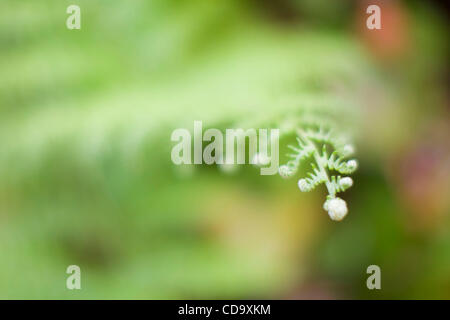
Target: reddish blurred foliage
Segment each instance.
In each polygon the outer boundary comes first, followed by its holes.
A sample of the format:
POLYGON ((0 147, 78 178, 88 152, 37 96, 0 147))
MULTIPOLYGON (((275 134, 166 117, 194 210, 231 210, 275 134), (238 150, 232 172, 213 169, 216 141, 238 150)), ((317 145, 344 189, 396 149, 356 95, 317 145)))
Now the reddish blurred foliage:
POLYGON ((394 0, 365 0, 358 1, 356 18, 357 30, 363 41, 367 46, 371 53, 378 59, 384 62, 389 62, 398 60, 410 50, 410 32, 408 19, 406 10, 401 2, 394 0), (366 22, 370 14, 366 13, 366 9, 371 5, 378 5, 381 10, 381 29, 373 29, 371 30, 367 28, 366 22))
POLYGON ((430 227, 437 227, 449 213, 450 207, 450 145, 448 141, 450 134, 449 120, 436 124, 420 136, 424 137, 405 150, 399 150, 393 169, 392 174, 397 185, 401 199, 407 210, 408 214, 407 220, 412 227, 422 229, 430 227))

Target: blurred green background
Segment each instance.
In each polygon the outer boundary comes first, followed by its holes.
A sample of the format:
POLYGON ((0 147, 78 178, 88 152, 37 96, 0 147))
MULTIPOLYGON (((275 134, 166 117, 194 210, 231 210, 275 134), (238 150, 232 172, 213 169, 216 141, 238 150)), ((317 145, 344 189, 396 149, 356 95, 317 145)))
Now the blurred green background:
MULTIPOLYGON (((65 1, 1 0, 0 13, 0 299, 198 299, 234 298, 311 299, 450 298, 450 159, 448 14, 438 1, 379 1, 285 0, 281 1, 81 0, 65 1), (171 133, 175 128, 192 128, 194 120, 202 120, 206 126, 224 129, 242 124, 257 125, 259 120, 279 124, 294 111, 324 107, 339 115, 349 108, 352 117, 345 117, 354 130, 360 168, 354 176, 355 185, 342 196, 349 205, 349 214, 341 223, 332 222, 322 208, 324 188, 304 195, 298 190, 295 179, 283 180, 278 176, 261 176, 253 166, 243 166, 234 172, 226 172, 214 166, 177 167, 170 161, 171 133), (375 2, 382 7, 382 30, 370 31, 365 28, 365 7, 375 2), (73 264, 80 266, 82 290, 66 290, 66 267, 73 264), (66 7, 73 3, 81 7, 81 30, 66 29, 66 7), (381 267, 382 290, 368 290, 366 268, 373 263, 381 267)), ((286 141, 281 141, 280 154, 287 152, 286 141)))

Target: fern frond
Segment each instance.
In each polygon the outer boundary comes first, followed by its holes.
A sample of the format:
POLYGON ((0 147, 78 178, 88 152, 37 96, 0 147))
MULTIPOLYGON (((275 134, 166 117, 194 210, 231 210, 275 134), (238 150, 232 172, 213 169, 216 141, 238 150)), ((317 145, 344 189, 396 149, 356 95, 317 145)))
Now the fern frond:
POLYGON ((330 175, 330 171, 335 171, 341 174, 349 174, 354 172, 357 167, 357 161, 353 159, 346 159, 349 155, 353 154, 354 150, 353 146, 349 143, 345 136, 341 135, 329 128, 325 129, 324 126, 319 125, 316 129, 312 128, 301 129, 297 130, 297 146, 288 146, 294 152, 288 155, 291 159, 284 165, 280 166, 279 171, 280 175, 286 178, 291 176, 296 173, 301 162, 311 158, 313 159, 311 164, 312 172, 308 172, 305 178, 298 180, 298 187, 302 192, 306 192, 310 191, 322 183, 326 185, 328 192, 327 199, 324 204, 324 209, 327 210, 329 215, 332 220, 342 220, 346 215, 348 211, 346 202, 336 196, 337 193, 345 191, 353 185, 353 180, 349 177, 345 177, 330 175), (329 156, 326 148, 332 148, 333 150, 329 156), (321 145, 321 152, 318 150, 321 145))
POLYGON ((326 165, 329 170, 335 170, 343 174, 348 174, 352 173, 356 170, 357 166, 357 164, 356 160, 345 160, 344 157, 338 155, 336 151, 331 154, 331 156, 326 161, 326 165))
POLYGON ((302 179, 301 178, 298 182, 299 189, 303 192, 307 192, 313 189, 318 185, 326 181, 327 177, 320 171, 316 167, 313 162, 311 165, 313 169, 313 173, 308 173, 309 177, 302 179))
POLYGON ((301 161, 304 160, 313 155, 315 148, 313 144, 310 141, 302 139, 301 137, 297 137, 297 141, 298 147, 291 146, 287 146, 295 153, 288 154, 287 156, 292 159, 286 165, 279 168, 279 172, 281 176, 285 177, 289 177, 296 173, 301 161))

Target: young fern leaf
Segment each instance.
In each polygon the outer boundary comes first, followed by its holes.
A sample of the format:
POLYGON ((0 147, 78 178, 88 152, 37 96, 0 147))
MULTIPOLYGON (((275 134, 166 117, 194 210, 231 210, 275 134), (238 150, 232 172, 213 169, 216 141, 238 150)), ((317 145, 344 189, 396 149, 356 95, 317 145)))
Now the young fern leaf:
POLYGON ((322 126, 317 129, 297 130, 297 146, 288 146, 294 152, 287 157, 292 158, 286 164, 279 167, 279 173, 282 177, 287 178, 295 174, 298 170, 300 163, 305 160, 311 158, 311 163, 312 171, 307 173, 307 177, 303 178, 298 181, 298 187, 303 192, 307 192, 312 190, 317 186, 321 184, 325 184, 328 191, 328 195, 323 207, 328 213, 332 220, 340 221, 345 217, 348 211, 346 202, 340 198, 336 196, 336 193, 345 191, 353 185, 353 179, 347 176, 332 175, 332 171, 345 175, 353 173, 357 167, 357 161, 353 159, 347 160, 346 158, 353 154, 354 150, 353 146, 344 139, 331 130, 325 130, 322 126), (328 157, 327 145, 334 149, 332 153, 328 157))

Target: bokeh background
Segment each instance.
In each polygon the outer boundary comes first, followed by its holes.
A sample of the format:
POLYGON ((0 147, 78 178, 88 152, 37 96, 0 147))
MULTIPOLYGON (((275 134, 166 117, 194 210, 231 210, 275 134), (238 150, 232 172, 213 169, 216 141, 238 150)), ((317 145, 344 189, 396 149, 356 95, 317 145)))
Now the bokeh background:
MULTIPOLYGON (((196 299, 200 298, 343 299, 381 299, 450 298, 450 158, 448 9, 443 1, 222 0, 218 1, 184 0, 124 1, 106 0, 1 0, 0 5, 0 299, 196 299), (248 165, 232 171, 205 165, 177 167, 170 161, 171 133, 175 128, 192 128, 193 120, 202 120, 207 127, 227 128, 257 119, 281 120, 294 110, 324 105, 339 115, 346 107, 354 116, 348 125, 353 127, 360 169, 353 176, 355 185, 342 195, 350 209, 344 222, 332 222, 322 208, 326 190, 321 189, 303 195, 296 186, 296 179, 283 180, 278 176, 261 176, 258 169, 248 165), (382 10, 382 31, 366 30, 366 6, 379 3, 382 10), (66 290, 66 267, 73 264, 80 266, 82 290, 66 290), (81 7, 81 30, 66 29, 66 7, 73 3, 81 7), (368 290, 366 268, 373 263, 381 267, 382 290, 368 290)), ((281 141, 280 152, 287 152, 286 143, 281 141)))

